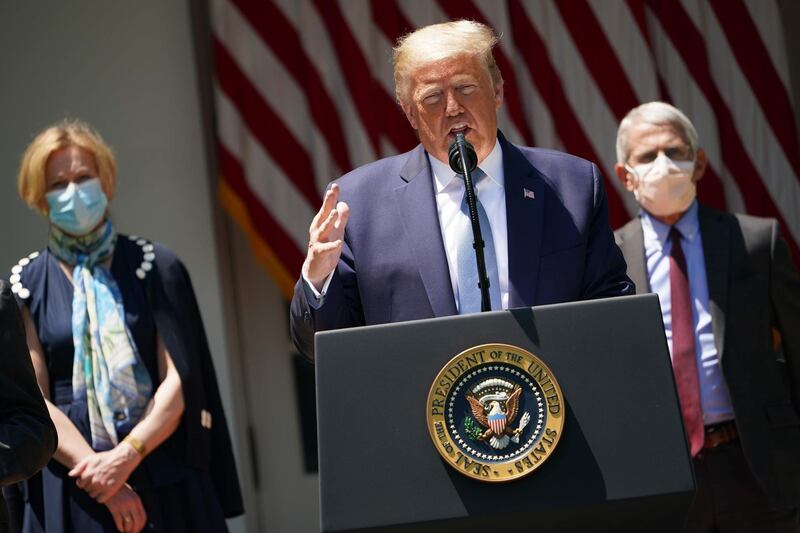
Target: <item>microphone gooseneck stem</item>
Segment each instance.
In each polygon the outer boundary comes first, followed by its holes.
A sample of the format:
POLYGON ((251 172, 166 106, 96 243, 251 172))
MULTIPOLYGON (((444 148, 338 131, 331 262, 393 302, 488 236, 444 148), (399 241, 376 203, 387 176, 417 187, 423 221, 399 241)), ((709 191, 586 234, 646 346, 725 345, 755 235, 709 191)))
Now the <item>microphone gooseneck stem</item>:
MULTIPOLYGON (((489 290, 489 279, 487 273, 484 252, 484 245, 479 219, 476 194, 468 162, 467 150, 473 148, 466 143, 463 133, 457 133, 455 142, 458 150, 460 161, 460 172, 464 177, 466 197, 473 234, 473 247, 475 251, 479 281, 478 285, 481 293, 481 312, 491 311, 491 302, 489 290)), ((473 161, 477 158, 473 154, 473 161)))

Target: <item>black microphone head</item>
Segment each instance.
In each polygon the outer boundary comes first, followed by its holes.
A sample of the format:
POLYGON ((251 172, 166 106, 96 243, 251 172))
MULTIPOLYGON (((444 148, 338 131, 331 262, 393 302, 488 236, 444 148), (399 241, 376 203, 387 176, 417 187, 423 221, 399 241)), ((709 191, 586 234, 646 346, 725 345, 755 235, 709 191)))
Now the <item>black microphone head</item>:
POLYGON ((473 147, 465 138, 464 134, 460 132, 456 134, 455 139, 449 148, 448 153, 449 164, 452 170, 458 174, 463 174, 460 150, 459 145, 463 147, 465 153, 467 169, 470 173, 474 171, 477 166, 477 155, 473 147))

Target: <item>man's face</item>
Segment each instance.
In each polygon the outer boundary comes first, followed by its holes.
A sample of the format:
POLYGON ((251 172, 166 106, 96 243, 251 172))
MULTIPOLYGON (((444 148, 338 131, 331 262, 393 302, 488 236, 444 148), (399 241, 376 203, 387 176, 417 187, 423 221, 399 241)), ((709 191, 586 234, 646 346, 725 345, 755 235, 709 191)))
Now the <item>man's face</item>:
POLYGON ((409 99, 401 105, 413 128, 418 131, 421 143, 430 154, 443 162, 448 162, 448 149, 458 131, 463 132, 476 151, 479 163, 487 157, 495 145, 497 132, 497 109, 503 104, 502 82, 494 86, 487 68, 479 58, 469 55, 463 55, 436 62, 420 68, 412 74, 409 99))
MULTIPOLYGON (((630 128, 628 135, 629 156, 626 164, 631 167, 652 162, 657 158, 660 152, 674 161, 691 161, 695 158, 690 147, 681 137, 672 125, 658 125, 639 122, 630 128)), ((705 167, 705 158, 703 153, 702 164, 696 164, 692 178, 695 183, 699 180, 705 167)), ((626 169, 621 169, 624 173, 625 177, 624 181, 627 188, 632 191, 635 185, 633 178, 626 169)))

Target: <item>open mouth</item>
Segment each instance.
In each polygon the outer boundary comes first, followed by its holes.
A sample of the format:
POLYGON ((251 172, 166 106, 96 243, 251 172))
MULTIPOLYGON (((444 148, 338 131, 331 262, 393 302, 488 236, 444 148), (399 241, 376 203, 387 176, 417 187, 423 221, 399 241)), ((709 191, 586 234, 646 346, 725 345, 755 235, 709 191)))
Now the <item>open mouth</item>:
POLYGON ((460 124, 450 129, 449 134, 448 134, 451 140, 454 140, 457 133, 463 133, 466 137, 471 130, 466 124, 460 124))

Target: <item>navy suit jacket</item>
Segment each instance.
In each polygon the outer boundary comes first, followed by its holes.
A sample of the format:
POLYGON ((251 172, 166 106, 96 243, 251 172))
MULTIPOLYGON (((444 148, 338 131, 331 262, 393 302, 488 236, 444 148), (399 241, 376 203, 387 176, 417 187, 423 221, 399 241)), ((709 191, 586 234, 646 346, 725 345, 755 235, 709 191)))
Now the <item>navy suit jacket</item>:
MULTIPOLYGON (((290 329, 293 340, 302 354, 313 359, 313 336, 315 331, 453 315, 457 313, 438 216, 431 167, 425 149, 420 145, 409 152, 360 167, 337 180, 341 188, 341 199, 351 207, 341 259, 321 305, 309 296, 302 280, 298 280, 290 310, 290 329)), ((609 225, 607 201, 599 168, 588 161, 556 151, 515 146, 498 133, 503 155, 507 217, 510 308, 630 294, 636 289, 626 274, 626 265, 609 225)))

